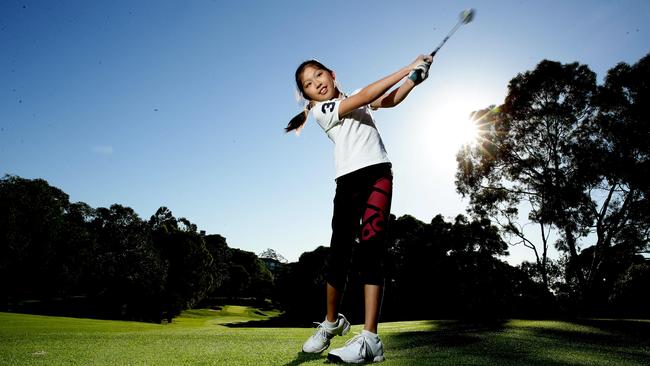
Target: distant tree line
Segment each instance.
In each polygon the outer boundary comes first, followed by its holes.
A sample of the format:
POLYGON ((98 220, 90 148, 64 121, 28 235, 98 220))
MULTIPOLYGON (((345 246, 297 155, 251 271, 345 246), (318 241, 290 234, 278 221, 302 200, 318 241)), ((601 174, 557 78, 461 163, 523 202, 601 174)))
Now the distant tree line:
POLYGON ((185 218, 175 218, 169 209, 162 207, 147 221, 143 220, 130 208, 116 204, 108 208, 93 208, 83 202, 71 203, 67 194, 41 179, 30 180, 14 176, 5 176, 0 181, 0 310, 71 314, 96 317, 153 321, 170 320, 184 309, 195 307, 211 296, 231 296, 270 297, 272 280, 270 272, 255 254, 228 247, 225 238, 218 235, 203 236, 197 231, 197 227, 185 218))
MULTIPOLYGON (((386 270, 387 275, 381 316, 383 321, 392 320, 451 318, 540 317, 559 316, 559 309, 553 295, 540 284, 528 277, 526 272, 501 260, 507 253, 507 244, 500 238, 497 228, 487 220, 470 221, 463 215, 457 216, 453 222, 446 222, 440 214, 427 224, 407 215, 397 218, 392 215, 389 223, 390 247, 386 270)), ((327 264, 328 247, 320 247, 311 252, 304 253, 297 263, 289 263, 277 277, 276 283, 277 299, 287 311, 286 315, 292 323, 322 318, 325 310, 324 273, 327 264)), ((343 299, 342 310, 347 316, 357 322, 363 322, 363 289, 357 273, 352 271, 349 276, 347 289, 343 299)))
MULTIPOLYGON (((145 222, 130 208, 119 205, 94 209, 81 202, 70 203, 65 193, 40 179, 31 180, 6 175, 0 182, 0 270, 0 310, 162 322, 170 321, 184 309, 230 302, 248 301, 260 305, 272 305, 286 311, 280 321, 303 325, 321 317, 325 310, 325 272, 329 247, 322 247, 302 254, 297 262, 289 263, 271 248, 258 256, 254 253, 228 247, 225 238, 219 235, 202 235, 186 218, 175 218, 169 209, 162 207, 145 222)), ((429 224, 408 215, 390 218, 389 255, 386 264, 387 275, 382 320, 395 320, 437 318, 554 317, 571 315, 571 293, 564 290, 567 285, 566 268, 559 265, 548 274, 553 288, 546 287, 534 267, 527 263, 514 267, 501 260, 509 253, 497 227, 485 218, 471 220, 460 214, 450 223, 438 214, 429 224)), ((617 278, 616 285, 604 305, 610 315, 625 315, 632 311, 638 316, 650 315, 641 300, 650 281, 650 268, 646 262, 636 262, 627 266, 617 265, 623 257, 611 257, 607 274, 617 278)), ((351 272, 342 308, 352 320, 363 321, 362 287, 355 272, 351 272)))
MULTIPOLYGON (((302 255, 297 263, 287 263, 281 255, 270 249, 258 255, 230 247, 221 235, 202 235, 187 218, 175 218, 168 208, 162 207, 145 222, 130 208, 116 204, 108 208, 93 208, 82 202, 71 203, 67 194, 43 180, 6 176, 0 180, 0 281, 3 310, 39 312, 151 321, 169 321, 183 309, 206 305, 219 301, 240 301, 244 298, 272 301, 286 312, 285 320, 307 322, 323 316, 324 277, 328 248, 322 247, 302 255)), ((497 259, 507 253, 507 246, 489 220, 471 221, 461 215, 451 224, 438 215, 430 224, 425 224, 410 216, 391 217, 390 255, 386 265, 388 276, 384 313, 386 318, 457 317, 469 314, 473 316, 514 314, 522 306, 540 306, 540 298, 551 302, 552 296, 521 271, 497 259)), ((363 309, 353 307, 362 302, 354 300, 360 296, 358 278, 350 273, 350 288, 344 302, 351 316, 361 316, 363 309)))
MULTIPOLYGON (((428 224, 408 215, 389 218, 389 252, 382 320, 445 318, 600 316, 649 317, 650 305, 646 293, 650 283, 650 265, 644 255, 650 251, 650 179, 650 127, 648 117, 650 74, 650 55, 633 65, 619 64, 609 71, 603 85, 596 85, 595 74, 584 65, 542 61, 534 70, 517 75, 510 83, 505 104, 473 113, 481 128, 482 143, 459 151, 456 184, 459 193, 469 198, 468 216, 460 215, 448 222, 438 214, 428 224), (534 260, 515 267, 503 261, 509 246, 518 244, 530 248, 534 260), (547 254, 553 244, 563 256, 552 261, 547 254), (538 234, 523 228, 536 226, 538 234)), ((67 194, 43 180, 8 175, 0 179, 0 310, 48 313, 162 322, 170 321, 184 309, 237 301, 271 304, 285 311, 281 321, 305 324, 322 318, 325 311, 325 272, 328 248, 323 246, 302 254, 297 262, 289 263, 272 248, 259 255, 229 247, 224 236, 202 234, 187 218, 176 218, 168 208, 161 207, 147 220, 141 218, 130 208, 119 204, 95 209, 82 202, 71 203, 67 194)), ((341 310, 356 322, 362 321, 362 288, 356 273, 351 272, 341 310)))

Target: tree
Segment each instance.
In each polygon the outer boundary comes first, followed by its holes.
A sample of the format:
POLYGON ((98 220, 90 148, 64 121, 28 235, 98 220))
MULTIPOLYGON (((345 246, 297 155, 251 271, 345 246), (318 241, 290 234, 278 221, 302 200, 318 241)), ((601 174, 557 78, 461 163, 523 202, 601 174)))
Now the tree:
POLYGON ((504 105, 475 112, 475 117, 481 124, 484 140, 478 147, 467 146, 458 153, 457 191, 470 199, 470 209, 475 215, 493 218, 504 231, 534 252, 537 267, 545 286, 549 288, 547 253, 551 231, 557 235, 556 247, 568 253, 567 281, 575 281, 578 298, 592 299, 601 264, 606 260, 605 249, 623 241, 638 249, 648 246, 648 212, 647 191, 648 155, 648 116, 644 106, 648 105, 648 62, 646 57, 633 67, 622 64, 611 70, 603 87, 597 88, 594 74, 587 66, 576 63, 566 64, 544 60, 532 71, 517 75, 510 83, 504 105), (580 241, 593 231, 598 239, 587 266, 580 257, 580 241), (523 230, 519 213, 522 206, 529 210, 528 221, 540 228, 535 239, 523 230))
POLYGON ((95 237, 89 229, 89 224, 95 216, 95 210, 84 202, 77 202, 69 204, 64 213, 64 224, 61 232, 60 241, 55 251, 53 261, 60 265, 56 279, 62 290, 62 295, 79 295, 87 293, 84 280, 88 270, 88 264, 92 262, 93 248, 96 246, 95 237))
POLYGON ((176 219, 168 208, 160 207, 147 224, 152 231, 154 245, 160 252, 167 270, 167 277, 164 285, 163 306, 163 311, 169 320, 183 309, 190 308, 199 303, 211 292, 216 283, 220 282, 222 278, 214 279, 221 273, 213 270, 214 260, 203 239, 196 230, 196 226, 184 218, 176 219))
POLYGON ((650 264, 646 263, 635 264, 629 267, 618 280, 610 297, 618 316, 629 317, 647 318, 650 314, 650 302, 647 295, 647 290, 650 283, 650 264))
POLYGON ((598 115, 586 124, 578 145, 582 154, 591 164, 587 163, 595 183, 588 187, 591 191, 604 197, 600 206, 592 205, 591 210, 596 222, 592 225, 597 237, 591 261, 585 268, 589 287, 594 287, 606 258, 605 252, 614 245, 620 245, 628 248, 630 252, 639 254, 650 251, 650 183, 648 179, 650 174, 650 114, 647 107, 650 103, 650 53, 632 66, 625 63, 620 63, 608 71, 604 85, 600 87, 596 104, 598 108, 598 115))
POLYGON ((257 256, 261 259, 271 259, 276 261, 280 263, 288 263, 288 262, 285 257, 284 257, 273 249, 269 248, 267 249, 261 253, 257 256))
POLYGON ((51 186, 45 180, 39 179, 31 180, 9 175, 0 180, 0 290, 4 296, 16 298, 45 298, 61 295, 61 287, 68 286, 60 283, 61 264, 55 260, 57 248, 61 243, 66 224, 64 215, 70 204, 68 195, 59 189, 51 186))
POLYGON ((514 313, 524 315, 523 306, 530 303, 531 296, 539 300, 545 293, 534 288, 520 270, 500 261, 497 257, 507 255, 507 244, 501 239, 498 229, 487 218, 471 220, 460 214, 450 223, 438 214, 428 225, 407 214, 397 219, 391 216, 388 275, 386 287, 386 301, 382 316, 395 320, 426 318, 431 316, 460 318, 506 316, 514 313))
MULTIPOLYGON (((163 315, 169 319, 184 309, 196 305, 216 286, 220 285, 225 278, 228 247, 224 238, 218 235, 204 237, 197 233, 196 225, 184 218, 176 219, 168 208, 162 207, 145 223, 131 208, 116 204, 106 208, 94 209, 82 202, 70 203, 67 194, 41 179, 31 180, 13 176, 6 176, 0 180, 0 306, 4 309, 43 313, 160 321, 163 315), (23 305, 24 300, 39 300, 29 302, 30 306, 23 305)), ((257 281, 258 288, 267 285, 262 281, 257 281)))
POLYGON ((211 271, 213 280, 213 286, 211 290, 212 291, 221 287, 228 277, 228 264, 230 260, 228 244, 225 237, 217 234, 203 236, 206 248, 210 253, 212 257, 212 267, 211 271))
POLYGON ((482 123, 484 142, 479 146, 474 147, 466 146, 458 155, 457 190, 464 196, 470 196, 471 211, 480 216, 488 216, 495 220, 506 233, 533 251, 536 263, 544 285, 548 288, 548 259, 549 235, 554 225, 564 236, 564 243, 573 254, 573 258, 577 257, 576 235, 587 234, 576 230, 591 219, 583 207, 589 202, 583 189, 583 175, 576 164, 572 151, 581 124, 592 115, 593 110, 591 100, 596 91, 595 75, 587 66, 574 63, 565 65, 545 60, 538 64, 535 70, 518 75, 510 82, 505 103, 497 108, 490 108, 475 113, 475 117, 482 123), (523 202, 529 208, 528 220, 539 227, 539 241, 532 240, 519 223, 519 212, 523 202))
POLYGON ((260 300, 271 296, 273 285, 273 277, 266 266, 254 253, 234 248, 229 248, 229 258, 230 262, 229 269, 229 278, 226 282, 225 289, 229 296, 236 297, 254 297, 260 300))
POLYGON ((161 259, 160 252, 153 245, 148 227, 130 207, 113 204, 108 208, 98 207, 89 226, 95 238, 92 259, 88 267, 88 281, 86 287, 106 316, 112 317, 148 320, 160 320, 160 314, 158 305, 164 286, 167 273, 167 268, 161 259))
MULTIPOLYGON (((326 294, 325 290, 326 282, 325 276, 329 251, 328 247, 320 246, 313 251, 303 253, 299 258, 298 262, 290 263, 285 267, 276 280, 276 297, 277 301, 285 312, 284 317, 290 322, 303 325, 310 324, 314 319, 318 319, 325 314, 326 294)), ((349 312, 345 311, 348 317, 349 312)))

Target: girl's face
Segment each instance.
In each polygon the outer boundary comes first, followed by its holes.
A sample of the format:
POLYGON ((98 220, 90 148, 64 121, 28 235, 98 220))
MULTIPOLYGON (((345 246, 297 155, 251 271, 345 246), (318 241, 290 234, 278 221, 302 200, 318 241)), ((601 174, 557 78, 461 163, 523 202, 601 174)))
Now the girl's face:
POLYGON ((302 85, 305 96, 308 99, 316 102, 330 100, 337 96, 338 92, 334 84, 335 78, 334 74, 313 65, 308 65, 303 69, 301 76, 302 85))

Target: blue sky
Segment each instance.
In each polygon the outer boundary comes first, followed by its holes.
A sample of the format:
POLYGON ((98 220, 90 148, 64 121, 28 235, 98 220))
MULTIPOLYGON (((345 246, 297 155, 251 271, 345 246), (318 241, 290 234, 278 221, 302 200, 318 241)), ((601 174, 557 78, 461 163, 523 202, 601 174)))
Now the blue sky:
MULTIPOLYGON (((298 112, 293 75, 296 66, 305 59, 316 58, 335 70, 345 92, 360 88, 408 64, 417 54, 430 52, 456 23, 459 11, 473 6, 478 11, 474 22, 461 28, 436 56, 428 79, 395 109, 378 111, 374 115, 395 168, 394 215, 410 214, 427 223, 438 212, 449 218, 464 212, 466 204, 454 189, 455 153, 467 138, 459 128, 471 111, 502 102, 510 79, 544 59, 586 63, 602 80, 607 70, 620 61, 633 63, 650 51, 650 2, 644 1, 272 1, 28 1, 0 0, 0 173, 45 179, 70 195, 70 199, 103 208, 118 203, 131 207, 146 220, 161 206, 168 206, 176 217, 186 217, 203 231, 225 235, 230 246, 258 253, 272 247, 293 262, 301 253, 329 243, 334 180, 333 146, 313 120, 299 137, 281 132, 290 118, 298 112)), ((530 252, 522 248, 511 248, 510 263, 532 258, 530 252)))

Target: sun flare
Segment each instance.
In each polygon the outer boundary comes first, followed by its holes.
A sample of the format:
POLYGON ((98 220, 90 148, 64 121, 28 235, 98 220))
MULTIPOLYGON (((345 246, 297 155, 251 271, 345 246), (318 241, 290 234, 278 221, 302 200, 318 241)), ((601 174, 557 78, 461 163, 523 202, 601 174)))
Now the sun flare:
POLYGON ((479 137, 479 129, 476 122, 470 118, 472 112, 481 108, 480 104, 474 103, 470 101, 458 98, 448 100, 431 109, 427 118, 432 125, 435 126, 433 133, 437 135, 436 140, 448 149, 457 150, 464 145, 476 143, 479 137))
POLYGON ((423 166, 435 167, 436 171, 443 176, 447 176, 456 170, 456 155, 465 145, 476 146, 482 143, 484 130, 483 121, 472 120, 472 113, 489 107, 500 96, 476 86, 468 87, 462 83, 452 88, 437 89, 423 96, 423 102, 413 109, 408 118, 413 121, 413 128, 408 130, 408 140, 406 150, 418 157, 416 164, 423 166))

